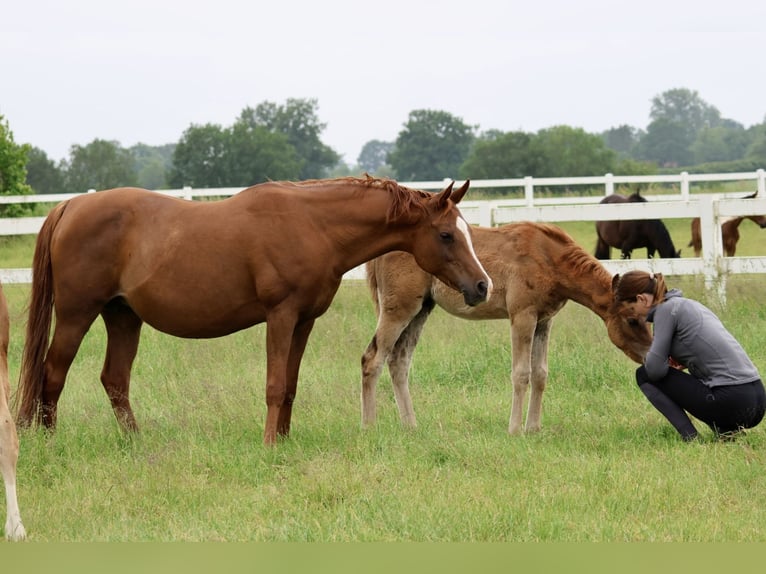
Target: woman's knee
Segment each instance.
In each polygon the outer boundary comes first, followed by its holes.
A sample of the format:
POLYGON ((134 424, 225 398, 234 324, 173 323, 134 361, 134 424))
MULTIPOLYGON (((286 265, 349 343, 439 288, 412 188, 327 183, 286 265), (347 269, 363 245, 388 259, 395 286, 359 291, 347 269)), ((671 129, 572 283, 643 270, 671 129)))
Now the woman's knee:
POLYGON ((648 374, 645 367, 642 365, 636 369, 635 376, 637 384, 639 387, 649 382, 648 374))

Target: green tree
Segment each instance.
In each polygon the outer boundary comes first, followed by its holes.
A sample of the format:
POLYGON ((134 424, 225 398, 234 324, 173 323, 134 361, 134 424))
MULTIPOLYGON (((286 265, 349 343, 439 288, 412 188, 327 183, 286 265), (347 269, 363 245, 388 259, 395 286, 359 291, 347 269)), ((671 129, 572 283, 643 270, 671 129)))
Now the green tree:
POLYGON ((582 129, 563 125, 549 128, 538 131, 531 145, 534 151, 540 158, 539 172, 533 175, 545 177, 571 177, 602 175, 613 171, 617 154, 612 150, 607 148, 602 137, 595 134, 589 134, 582 129))
POLYGON ((30 186, 35 194, 44 194, 65 193, 65 174, 59 166, 47 156, 46 152, 41 149, 35 147, 31 147, 28 154, 26 167, 27 173, 26 181, 30 186))
POLYGON ((320 135, 327 125, 319 121, 317 99, 303 99, 289 98, 283 106, 269 101, 260 103, 255 109, 247 107, 242 111, 237 123, 249 124, 253 129, 257 126, 265 127, 268 131, 285 135, 289 144, 294 147, 302 164, 299 179, 308 179, 324 177, 326 173, 338 164, 340 155, 321 142, 320 135))
MULTIPOLYGON (((8 123, 4 116, 0 115, 0 195, 24 195, 32 193, 32 189, 26 182, 27 171, 26 173, 27 155, 30 149, 29 144, 16 144, 8 123)), ((0 206, 0 217, 13 217, 25 214, 29 209, 28 204, 10 204, 0 206)))
POLYGON ((167 180, 172 167, 173 152, 176 144, 168 144, 157 146, 151 146, 143 143, 139 143, 128 149, 134 160, 134 169, 136 173, 137 185, 140 187, 153 190, 167 188, 167 180))
POLYGON ((752 161, 761 162, 762 167, 766 169, 766 122, 755 125, 748 129, 749 137, 749 143, 745 153, 745 158, 752 161))
POLYGON ((518 131, 505 133, 494 131, 490 131, 480 136, 475 142, 467 158, 460 168, 459 172, 461 178, 479 179, 491 179, 518 178, 537 175, 540 170, 540 157, 536 149, 532 146, 533 134, 518 131))
POLYGON ((602 137, 607 147, 617 152, 622 157, 630 157, 642 134, 640 130, 626 124, 611 128, 602 133, 602 137))
POLYGON ((229 141, 226 157, 226 163, 230 185, 247 186, 270 180, 301 179, 301 169, 304 164, 298 156, 296 149, 289 143, 286 135, 282 133, 272 132, 261 126, 252 126, 249 122, 237 121, 228 132, 229 141))
POLYGON ((171 187, 178 188, 189 186, 198 188, 213 187, 229 187, 229 180, 227 176, 226 154, 228 146, 226 131, 220 126, 213 124, 193 125, 186 129, 173 151, 173 165, 168 180, 171 187))
POLYGON ((389 153, 394 149, 394 143, 373 139, 364 144, 357 159, 358 166, 366 172, 372 174, 377 172, 382 168, 387 165, 389 153))
POLYGON ((694 165, 711 162, 732 161, 741 159, 745 157, 749 141, 748 133, 741 124, 733 125, 729 124, 702 128, 697 134, 696 138, 690 149, 694 165))
POLYGON ((69 160, 63 162, 65 173, 65 186, 68 193, 82 193, 90 189, 103 190, 118 187, 138 185, 132 154, 127 150, 121 147, 118 142, 96 139, 84 146, 76 145, 71 146, 69 160))
POLYGON ((722 120, 719 110, 706 102, 699 96, 698 92, 684 88, 677 88, 666 91, 652 99, 650 114, 650 121, 665 120, 683 125, 692 135, 692 140, 701 129, 720 125, 722 120))
POLYGON ((410 112, 408 120, 404 125, 404 129, 399 132, 394 149, 388 156, 388 161, 400 180, 410 181, 419 180, 438 180, 458 177, 461 166, 468 156, 475 137, 476 127, 467 125, 459 118, 445 111, 431 110, 416 110, 410 112))
POLYGON ((651 122, 647 129, 646 134, 642 137, 635 150, 635 158, 642 160, 651 161, 662 167, 676 167, 690 164, 692 160, 692 154, 690 147, 694 139, 687 126, 676 121, 665 118, 660 118, 651 122))

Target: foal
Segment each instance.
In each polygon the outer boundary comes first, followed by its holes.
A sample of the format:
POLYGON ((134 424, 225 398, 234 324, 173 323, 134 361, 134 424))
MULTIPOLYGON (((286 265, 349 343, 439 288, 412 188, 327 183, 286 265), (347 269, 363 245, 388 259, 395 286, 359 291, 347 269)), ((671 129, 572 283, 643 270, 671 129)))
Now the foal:
POLYGON ((402 252, 388 253, 366 264, 369 285, 378 316, 376 331, 362 358, 362 424, 369 427, 376 419, 375 389, 384 364, 388 363, 401 420, 405 426, 415 427, 416 421, 409 390, 408 374, 414 350, 429 314, 436 304, 457 317, 476 320, 507 319, 511 321, 513 400, 508 430, 513 435, 521 432, 523 403, 527 388, 531 386, 526 431, 538 431, 541 427, 541 406, 548 373, 547 356, 552 319, 568 301, 572 300, 590 309, 604 320, 610 340, 631 359, 640 364, 653 339, 647 324, 630 317, 611 313, 612 277, 596 259, 582 249, 561 229, 552 225, 523 222, 492 228, 473 227, 473 244, 478 257, 492 281, 493 288, 488 302, 476 307, 466 306, 456 293, 434 277, 421 269, 410 255, 402 252))
POLYGON ((6 537, 10 540, 22 540, 27 536, 21 520, 16 491, 16 467, 19 449, 19 444, 15 424, 9 410, 8 403, 10 392, 7 355, 9 339, 9 320, 6 300, 0 284, 0 466, 5 486, 7 510, 5 529, 6 537))

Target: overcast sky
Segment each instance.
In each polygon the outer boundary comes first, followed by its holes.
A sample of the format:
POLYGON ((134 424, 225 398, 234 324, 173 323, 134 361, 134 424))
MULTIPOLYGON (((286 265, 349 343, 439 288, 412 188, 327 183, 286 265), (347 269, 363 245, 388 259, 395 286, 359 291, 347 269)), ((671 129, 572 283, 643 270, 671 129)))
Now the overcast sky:
POLYGON ((6 117, 17 143, 31 143, 56 160, 67 157, 71 144, 85 145, 97 138, 117 141, 126 148, 139 142, 154 145, 177 142, 190 124, 232 125, 242 109, 268 100, 282 105, 289 98, 316 98, 319 120, 327 125, 321 139, 352 165, 368 140, 394 141, 413 109, 444 110, 481 129, 534 131, 562 123, 596 133, 623 124, 646 129, 652 98, 672 88, 689 88, 727 117, 750 127, 766 118, 766 1, 646 0, 628 2, 601 0, 378 0, 218 0, 210 3, 191 0, 7 0, 0 9, 0 114, 6 117))

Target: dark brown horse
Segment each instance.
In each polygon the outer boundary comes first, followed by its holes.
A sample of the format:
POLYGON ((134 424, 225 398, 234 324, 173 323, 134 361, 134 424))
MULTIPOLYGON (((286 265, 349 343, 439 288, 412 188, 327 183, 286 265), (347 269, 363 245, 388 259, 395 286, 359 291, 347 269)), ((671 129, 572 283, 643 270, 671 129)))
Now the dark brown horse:
POLYGON ((22 540, 27 536, 21 520, 16 489, 16 468, 19 450, 19 443, 15 424, 11 415, 8 404, 10 393, 9 375, 7 355, 9 340, 9 320, 6 300, 0 284, 0 470, 4 481, 6 504, 6 511, 5 534, 8 540, 22 540))
MULTIPOLYGON (((598 238, 595 254, 597 259, 610 259, 611 246, 621 250, 621 258, 630 259, 633 249, 645 247, 649 258, 653 257, 658 252, 662 258, 680 258, 680 251, 676 251, 669 233, 663 222, 657 219, 647 220, 624 220, 598 221, 595 225, 598 238)), ((601 200, 601 204, 647 202, 638 191, 628 197, 616 194, 610 195, 601 200)))
POLYGON ((368 282, 378 315, 377 329, 362 358, 362 425, 372 425, 376 418, 375 389, 383 367, 387 361, 402 424, 414 427, 416 421, 409 390, 408 374, 414 350, 429 314, 436 304, 457 317, 476 320, 510 319, 511 325, 513 394, 509 432, 515 434, 521 432, 523 404, 527 388, 531 387, 526 427, 527 432, 541 429, 541 407, 548 374, 548 344, 553 318, 569 300, 584 305, 603 319, 610 340, 634 361, 641 363, 651 343, 652 336, 647 324, 630 317, 609 313, 612 300, 612 277, 600 263, 580 247, 560 227, 525 222, 490 228, 475 227, 473 235, 477 255, 492 279, 493 291, 487 303, 477 307, 467 307, 439 280, 421 269, 409 254, 397 252, 386 254, 366 264, 368 282))
POLYGON ((100 314, 106 326, 107 345, 101 380, 123 430, 138 429, 129 401, 130 374, 143 322, 163 332, 185 338, 217 338, 266 321, 267 360, 265 444, 274 444, 278 435, 288 435, 301 359, 315 319, 327 310, 346 271, 390 250, 411 251, 418 263, 462 293, 467 306, 485 301, 491 283, 473 251, 470 229, 457 208, 470 184, 453 191, 452 183, 437 195, 409 189, 391 180, 366 177, 308 181, 303 183, 271 182, 257 185, 218 202, 191 202, 136 188, 123 188, 80 196, 58 205, 47 218, 39 234, 34 255, 32 292, 19 391, 21 424, 41 422, 49 428, 56 424, 57 403, 71 364, 90 325, 100 314), (55 307, 55 329, 48 347, 49 331, 55 307))
MULTIPOLYGON (((736 216, 721 223, 721 232, 724 251, 725 256, 734 256, 736 253, 736 247, 740 237, 739 226, 743 220, 748 219, 759 225, 761 229, 766 228, 766 215, 736 216)), ((692 238, 688 245, 694 248, 695 257, 700 257, 702 250, 701 227, 700 218, 694 218, 691 222, 691 230, 692 238)), ((757 197, 757 192, 747 196, 742 199, 752 199, 757 197)))

